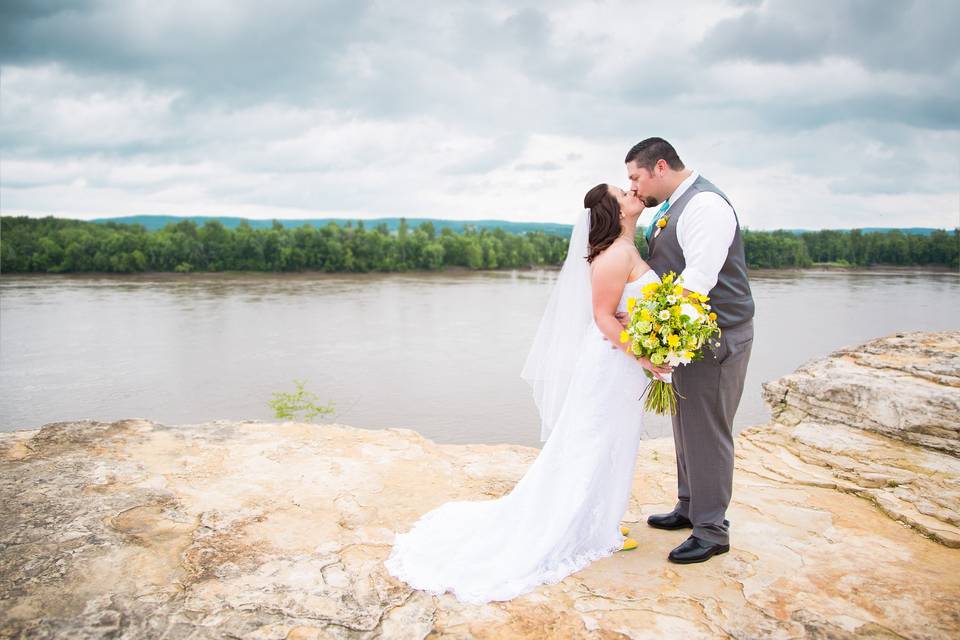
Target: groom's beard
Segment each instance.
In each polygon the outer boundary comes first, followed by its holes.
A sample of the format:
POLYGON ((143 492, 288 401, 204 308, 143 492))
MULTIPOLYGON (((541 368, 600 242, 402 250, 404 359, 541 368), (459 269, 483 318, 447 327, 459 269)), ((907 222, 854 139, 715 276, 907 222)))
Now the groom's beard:
POLYGON ((646 208, 651 208, 657 206, 661 204, 661 200, 658 199, 653 196, 646 196, 642 199, 646 208))

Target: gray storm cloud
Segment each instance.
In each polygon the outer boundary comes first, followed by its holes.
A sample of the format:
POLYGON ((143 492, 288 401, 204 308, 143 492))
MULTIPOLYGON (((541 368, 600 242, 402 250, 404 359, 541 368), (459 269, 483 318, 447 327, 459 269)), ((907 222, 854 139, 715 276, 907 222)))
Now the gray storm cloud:
POLYGON ((953 34, 960 8, 952 2, 695 2, 676 7, 630 2, 562 2, 525 6, 509 2, 193 2, 5 2, 0 5, 0 203, 4 213, 82 217, 139 213, 229 213, 259 217, 427 215, 564 221, 588 187, 600 180, 623 181, 622 153, 642 136, 661 135, 675 142, 685 160, 720 181, 752 227, 956 226, 960 137, 960 46, 953 34))

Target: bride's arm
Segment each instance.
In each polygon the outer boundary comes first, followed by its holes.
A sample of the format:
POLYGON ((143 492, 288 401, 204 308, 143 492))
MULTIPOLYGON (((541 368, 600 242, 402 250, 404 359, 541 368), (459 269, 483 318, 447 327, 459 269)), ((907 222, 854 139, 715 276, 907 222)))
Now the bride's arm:
POLYGON ((611 247, 595 258, 592 265, 591 285, 594 320, 602 333, 612 344, 638 361, 641 366, 655 374, 657 378, 663 380, 661 376, 671 372, 671 367, 654 365, 645 357, 638 358, 629 350, 629 343, 620 343, 620 336, 623 326, 615 316, 616 308, 622 296, 626 281, 632 269, 631 254, 620 247, 611 247))
POLYGON ((613 245, 593 260, 591 279, 593 315, 598 328, 611 343, 626 353, 629 345, 620 342, 620 334, 624 327, 615 316, 616 308, 623 293, 624 287, 632 267, 630 254, 619 247, 613 245))

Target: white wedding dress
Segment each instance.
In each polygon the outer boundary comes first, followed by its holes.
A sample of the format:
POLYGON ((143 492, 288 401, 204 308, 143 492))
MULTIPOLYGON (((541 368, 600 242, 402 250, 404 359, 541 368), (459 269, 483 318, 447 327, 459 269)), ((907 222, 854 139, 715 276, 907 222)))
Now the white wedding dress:
MULTIPOLYGON (((508 600, 545 583, 555 583, 597 559, 608 556, 622 548, 623 540, 619 525, 630 496, 643 418, 643 403, 638 399, 649 381, 639 363, 621 350, 614 349, 591 320, 582 336, 571 382, 556 423, 536 459, 509 493, 497 499, 446 502, 421 517, 407 533, 396 533, 392 551, 384 563, 390 574, 417 589, 436 595, 449 591, 461 602, 479 604, 495 600, 508 600)), ((626 283, 618 308, 625 311, 628 296, 639 297, 642 285, 660 280, 651 269, 635 281, 626 283)))

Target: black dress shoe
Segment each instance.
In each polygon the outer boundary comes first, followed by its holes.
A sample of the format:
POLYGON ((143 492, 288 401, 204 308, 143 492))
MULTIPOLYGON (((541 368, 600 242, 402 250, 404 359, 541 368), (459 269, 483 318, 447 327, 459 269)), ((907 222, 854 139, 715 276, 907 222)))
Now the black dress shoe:
POLYGON ((647 522, 649 526, 660 529, 673 530, 684 528, 692 528, 692 522, 686 517, 674 512, 666 514, 655 514, 648 517, 647 522))
MULTIPOLYGON (((648 517, 647 522, 649 526, 660 529, 673 530, 685 528, 692 528, 694 524, 686 517, 672 512, 668 514, 655 514, 648 517)), ((725 519, 724 524, 729 527, 729 521, 725 519)))
POLYGON ((719 544, 709 542, 692 535, 682 543, 671 551, 668 556, 668 560, 675 563, 683 564, 703 562, 715 555, 725 553, 729 551, 729 544, 719 544))

